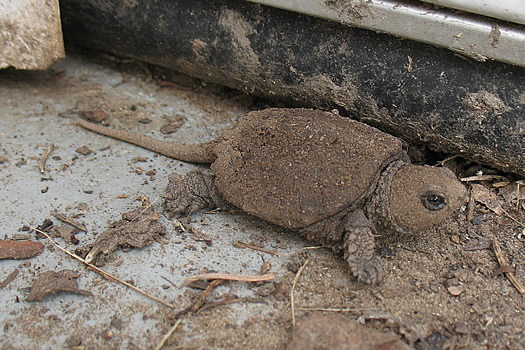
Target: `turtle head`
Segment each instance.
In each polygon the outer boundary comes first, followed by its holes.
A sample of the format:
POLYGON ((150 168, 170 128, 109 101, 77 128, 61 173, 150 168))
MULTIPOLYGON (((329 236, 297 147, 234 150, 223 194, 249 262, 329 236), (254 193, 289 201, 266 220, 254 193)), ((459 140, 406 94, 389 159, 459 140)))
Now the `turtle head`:
POLYGON ((389 202, 390 206, 389 210, 392 218, 397 224, 411 231, 417 231, 442 222, 466 201, 466 189, 449 169, 408 164, 399 169, 392 178, 389 202))

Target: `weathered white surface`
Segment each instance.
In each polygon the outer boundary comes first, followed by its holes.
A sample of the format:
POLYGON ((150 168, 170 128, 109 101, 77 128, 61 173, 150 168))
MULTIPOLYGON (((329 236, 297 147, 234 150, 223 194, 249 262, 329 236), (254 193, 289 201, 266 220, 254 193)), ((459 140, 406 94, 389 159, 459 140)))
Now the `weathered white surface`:
POLYGON ((447 7, 484 15, 504 20, 521 24, 525 24, 525 2, 522 0, 423 0, 423 1, 435 4, 440 6, 447 7))
POLYGON ((0 0, 0 68, 6 68, 12 66, 19 69, 43 70, 65 56, 62 33, 58 0, 0 0))

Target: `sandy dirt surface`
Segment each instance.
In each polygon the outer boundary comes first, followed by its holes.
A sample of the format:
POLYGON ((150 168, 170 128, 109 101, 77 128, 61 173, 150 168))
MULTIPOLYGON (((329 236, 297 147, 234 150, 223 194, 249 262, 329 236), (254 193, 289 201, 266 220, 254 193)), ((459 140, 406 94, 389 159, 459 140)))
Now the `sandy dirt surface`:
MULTIPOLYGON (((0 71, 0 194, 5 202, 0 211, 3 226, 1 240, 28 238, 46 245, 41 254, 26 260, 0 259, 0 332, 1 349, 154 349, 173 326, 178 325, 164 344, 164 349, 235 348, 285 349, 292 339, 293 329, 290 295, 293 287, 295 315, 299 322, 309 316, 336 313, 346 319, 393 336, 415 349, 525 349, 525 298, 507 278, 510 273, 525 285, 525 209, 525 188, 514 175, 499 173, 457 158, 444 162, 461 177, 468 178, 470 201, 443 225, 415 235, 391 235, 378 238, 378 251, 384 260, 385 276, 381 286, 358 284, 341 257, 284 229, 238 212, 203 212, 179 223, 164 217, 161 198, 170 172, 185 173, 197 166, 158 156, 140 148, 86 132, 71 122, 77 115, 105 119, 109 125, 157 137, 191 143, 212 139, 247 112, 272 105, 233 91, 131 61, 89 55, 89 58, 73 56, 42 73, 0 71), (152 220, 165 228, 167 234, 153 235, 144 248, 132 249, 126 244, 96 263, 103 269, 158 298, 159 302, 99 275, 61 251, 46 238, 26 230, 25 225, 36 227, 51 218, 53 225, 45 230, 62 246, 81 255, 125 213, 140 208, 146 196, 158 215, 152 220), (187 277, 207 272, 253 275, 274 274, 276 278, 265 282, 225 281, 221 283, 202 282, 179 288, 187 277), (31 298, 31 286, 50 271, 75 279, 64 288, 31 298), (84 224, 87 231, 66 229, 54 215, 57 211, 84 224), (55 145, 40 173, 40 162, 50 144, 55 145), (494 242, 499 246, 507 264, 498 263, 494 242)), ((413 151, 419 159, 435 165, 437 155, 413 151)), ((332 323, 318 324, 319 336, 331 332, 332 323)), ((297 327, 296 333, 309 331, 315 337, 315 327, 297 327)))

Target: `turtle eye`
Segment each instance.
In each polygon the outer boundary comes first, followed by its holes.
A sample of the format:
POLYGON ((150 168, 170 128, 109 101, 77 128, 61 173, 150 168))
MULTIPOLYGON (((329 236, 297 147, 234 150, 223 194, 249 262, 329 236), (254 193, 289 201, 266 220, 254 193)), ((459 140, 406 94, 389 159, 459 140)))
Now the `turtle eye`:
POLYGON ((433 211, 441 210, 442 209, 447 205, 445 197, 441 195, 434 192, 425 192, 427 193, 423 194, 421 198, 423 206, 427 209, 433 211))

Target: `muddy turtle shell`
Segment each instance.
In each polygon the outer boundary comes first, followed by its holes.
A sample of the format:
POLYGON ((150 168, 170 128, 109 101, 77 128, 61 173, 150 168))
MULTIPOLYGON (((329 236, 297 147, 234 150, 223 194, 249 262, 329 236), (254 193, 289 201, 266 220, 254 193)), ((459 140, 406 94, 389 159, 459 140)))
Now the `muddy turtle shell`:
POLYGON ((388 163, 405 155, 400 140, 365 124, 324 111, 305 109, 267 109, 249 113, 216 147, 217 160, 211 165, 216 177, 216 186, 230 203, 250 214, 287 228, 299 229, 336 214, 346 208, 362 204, 362 200, 372 191, 381 171, 388 163))

